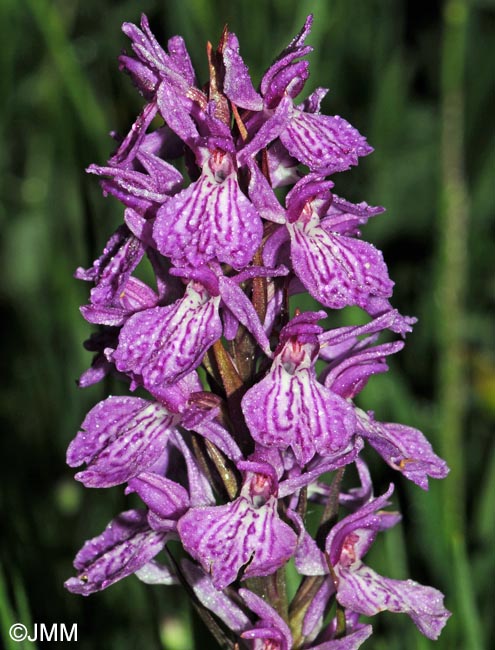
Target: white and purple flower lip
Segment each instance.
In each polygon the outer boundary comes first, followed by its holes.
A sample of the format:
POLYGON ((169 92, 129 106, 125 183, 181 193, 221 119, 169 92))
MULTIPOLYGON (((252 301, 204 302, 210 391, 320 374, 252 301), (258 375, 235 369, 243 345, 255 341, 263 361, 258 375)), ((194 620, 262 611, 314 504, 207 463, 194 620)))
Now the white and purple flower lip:
POLYGON ((118 59, 147 103, 105 166, 91 165, 87 170, 100 177, 104 194, 116 197, 125 206, 124 223, 109 239, 101 256, 87 269, 78 268, 75 277, 93 283, 89 303, 80 309, 85 319, 101 328, 86 344, 97 356, 78 382, 85 387, 113 374, 141 396, 110 396, 91 409, 66 454, 70 467, 84 466, 75 477, 87 487, 103 488, 126 484, 125 494, 135 493, 146 508, 120 513, 101 534, 85 543, 74 563, 78 575, 65 583, 70 591, 88 596, 133 573, 149 584, 183 584, 222 644, 259 650, 355 650, 372 635, 371 625, 358 619, 384 610, 407 613, 424 635, 436 640, 449 616, 437 589, 380 576, 362 562, 378 533, 399 522, 400 514, 384 510, 394 487, 375 499, 370 473, 360 454, 366 442, 395 470, 425 490, 430 478, 444 478, 449 470, 420 431, 401 424, 383 423, 357 407, 353 401, 373 375, 388 371, 387 358, 403 349, 403 340, 377 343, 381 332, 407 335, 416 319, 399 314, 390 303, 394 286, 381 252, 361 238, 361 228, 384 209, 342 199, 334 191, 336 176, 373 151, 363 136, 342 117, 322 115, 319 106, 327 90, 320 87, 299 104, 294 103, 309 77, 307 37, 311 30, 312 16, 264 74, 258 89, 253 85, 236 36, 225 29, 217 50, 208 44, 209 84, 199 87, 184 41, 176 35, 163 50, 143 15, 140 26, 123 24, 133 50, 118 59), (367 316, 366 324, 329 329, 319 323, 346 306, 360 307, 367 316), (286 598, 284 570, 291 559, 300 577, 299 590, 290 604, 286 598), (289 299, 301 293, 310 295, 323 309, 290 313, 289 299), (323 516, 314 536, 307 531, 306 513, 313 505, 323 506, 323 516), (354 465, 362 485, 344 489, 341 479, 347 466, 354 465), (167 546, 170 540, 180 541, 188 557, 176 561, 167 546), (142 281, 138 270, 148 260, 154 280, 142 281), (169 564, 156 558, 167 547, 169 564), (326 622, 326 613, 333 607, 334 617, 326 622), (321 478, 333 471, 331 484, 321 478), (284 201, 279 188, 288 188, 284 201))

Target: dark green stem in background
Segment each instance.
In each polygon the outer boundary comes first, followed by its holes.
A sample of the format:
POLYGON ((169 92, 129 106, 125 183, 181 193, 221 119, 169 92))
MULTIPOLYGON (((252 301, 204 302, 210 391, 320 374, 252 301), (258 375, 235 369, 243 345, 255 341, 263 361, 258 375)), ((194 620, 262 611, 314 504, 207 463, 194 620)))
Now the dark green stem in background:
POLYGON ((464 339, 465 327, 465 297, 468 268, 468 250, 469 198, 464 166, 464 101, 466 38, 468 15, 467 0, 448 0, 444 5, 441 79, 442 83, 442 118, 441 151, 442 178, 440 240, 440 267, 438 281, 439 392, 440 426, 440 450, 451 469, 451 476, 442 486, 443 524, 449 536, 447 554, 454 568, 451 585, 455 594, 457 614, 464 633, 465 648, 482 649, 481 631, 472 592, 465 547, 465 477, 463 436, 466 422, 466 376, 464 339))

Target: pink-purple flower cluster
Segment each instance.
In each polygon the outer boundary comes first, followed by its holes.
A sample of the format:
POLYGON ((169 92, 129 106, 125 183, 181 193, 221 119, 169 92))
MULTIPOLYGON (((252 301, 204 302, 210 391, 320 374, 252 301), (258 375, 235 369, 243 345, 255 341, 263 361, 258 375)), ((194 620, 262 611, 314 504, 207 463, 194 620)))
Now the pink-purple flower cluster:
POLYGON ((91 165, 88 171, 100 176, 104 193, 116 196, 125 206, 124 220, 91 268, 77 270, 76 277, 93 283, 89 303, 81 308, 84 317, 101 328, 86 345, 97 354, 79 385, 91 385, 112 372, 141 396, 112 396, 93 407, 66 454, 70 467, 84 466, 75 477, 87 487, 126 485, 125 493, 137 493, 145 507, 118 514, 102 534, 87 542, 75 558, 78 575, 65 583, 70 591, 88 596, 133 573, 149 584, 184 584, 201 611, 208 610, 213 633, 228 647, 264 649, 350 650, 357 648, 371 635, 372 627, 358 619, 384 610, 407 613, 424 635, 435 640, 449 617, 441 592, 414 582, 383 578, 362 562, 378 532, 397 524, 401 516, 386 509, 393 486, 382 496, 374 497, 369 471, 359 452, 369 443, 390 466, 426 490, 429 477, 444 478, 449 471, 420 431, 400 424, 379 422, 352 402, 372 375, 387 371, 387 357, 403 348, 403 341, 376 343, 385 330, 405 336, 416 319, 400 315, 389 303, 393 286, 380 250, 360 238, 360 228, 383 208, 351 203, 333 193, 333 174, 347 170, 371 150, 364 137, 344 119, 319 112, 326 89, 319 88, 300 103, 295 103, 309 75, 306 44, 312 17, 268 69, 256 91, 240 53, 236 36, 225 29, 218 48, 207 47, 210 76, 207 86, 199 86, 182 38, 172 37, 165 52, 155 39, 144 16, 140 26, 123 24, 133 51, 120 57, 121 68, 128 73, 147 103, 106 166, 91 165), (333 310, 356 305, 369 315, 367 324, 326 330, 319 323, 333 310), (291 313, 290 298, 308 292, 325 310, 291 313), (301 580, 291 603, 284 592, 284 568, 291 559, 301 580), (156 282, 152 288, 136 276, 137 266, 150 262, 156 282), (315 536, 307 531, 307 511, 320 508, 322 516, 315 536), (169 540, 180 540, 187 556, 179 562, 167 548, 169 540), (346 491, 341 483, 347 465, 361 484, 346 491))

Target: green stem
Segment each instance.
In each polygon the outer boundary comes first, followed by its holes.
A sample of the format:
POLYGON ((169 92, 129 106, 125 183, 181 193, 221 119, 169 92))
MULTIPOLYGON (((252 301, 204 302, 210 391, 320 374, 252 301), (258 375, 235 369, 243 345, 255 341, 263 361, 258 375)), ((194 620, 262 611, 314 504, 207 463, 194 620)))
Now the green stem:
POLYGON ((472 586, 469 571, 460 570, 467 566, 466 556, 465 487, 465 452, 463 441, 466 411, 466 378, 464 332, 465 328, 465 299, 468 264, 469 197, 464 165, 464 100, 466 40, 468 17, 468 4, 466 0, 447 0, 444 5, 442 59, 442 119, 441 152, 442 179, 440 243, 440 269, 437 288, 438 302, 440 441, 441 452, 451 469, 450 477, 443 483, 443 523, 448 543, 446 550, 449 566, 454 567, 449 577, 456 596, 460 627, 464 636, 464 647, 479 648, 483 646, 476 605, 470 597, 472 586))

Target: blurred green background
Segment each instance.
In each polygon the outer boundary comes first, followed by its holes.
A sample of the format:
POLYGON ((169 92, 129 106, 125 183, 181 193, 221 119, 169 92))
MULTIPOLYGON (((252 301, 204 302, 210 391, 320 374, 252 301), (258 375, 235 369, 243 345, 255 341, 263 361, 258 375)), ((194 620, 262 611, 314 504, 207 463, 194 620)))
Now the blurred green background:
POLYGON ((79 391, 74 382, 92 358, 80 345, 91 331, 77 310, 87 300, 88 286, 71 279, 76 265, 88 266, 123 215, 115 200, 102 198, 97 181, 83 172, 90 162, 104 163, 113 147, 108 131, 126 132, 143 102, 127 78, 118 72, 116 58, 127 43, 119 25, 146 12, 160 41, 178 33, 184 35, 200 80, 206 80, 205 41, 217 41, 225 22, 240 37, 241 51, 257 84, 265 67, 299 29, 307 13, 314 12, 312 75, 305 91, 330 86, 323 112, 342 115, 366 135, 376 151, 352 171, 336 176, 336 191, 347 199, 385 205, 388 211, 364 229, 364 237, 383 249, 396 287, 393 303, 404 313, 417 315, 420 321, 387 375, 374 378, 360 401, 380 419, 403 422, 421 428, 452 467, 448 479, 424 493, 378 463, 373 464, 377 493, 394 478, 405 522, 379 539, 368 563, 383 574, 398 578, 410 577, 443 590, 453 615, 438 643, 425 640, 406 616, 383 614, 373 620, 376 632, 365 648, 479 650, 493 643, 495 456, 492 440, 495 399, 493 357, 493 285, 494 131, 495 2, 488 0, 417 1, 413 0, 172 0, 159 2, 130 0, 0 0, 1 253, 0 298, 3 326, 1 392, 2 525, 0 587, 0 626, 6 648, 34 648, 36 644, 10 643, 7 632, 11 622, 78 623, 80 648, 185 650, 216 647, 190 615, 180 593, 174 588, 150 588, 132 577, 86 600, 63 591, 62 582, 72 574, 72 558, 85 539, 98 533, 117 512, 128 507, 121 489, 87 491, 72 479, 73 472, 65 466, 65 450, 88 409, 107 394, 108 385, 79 391))

